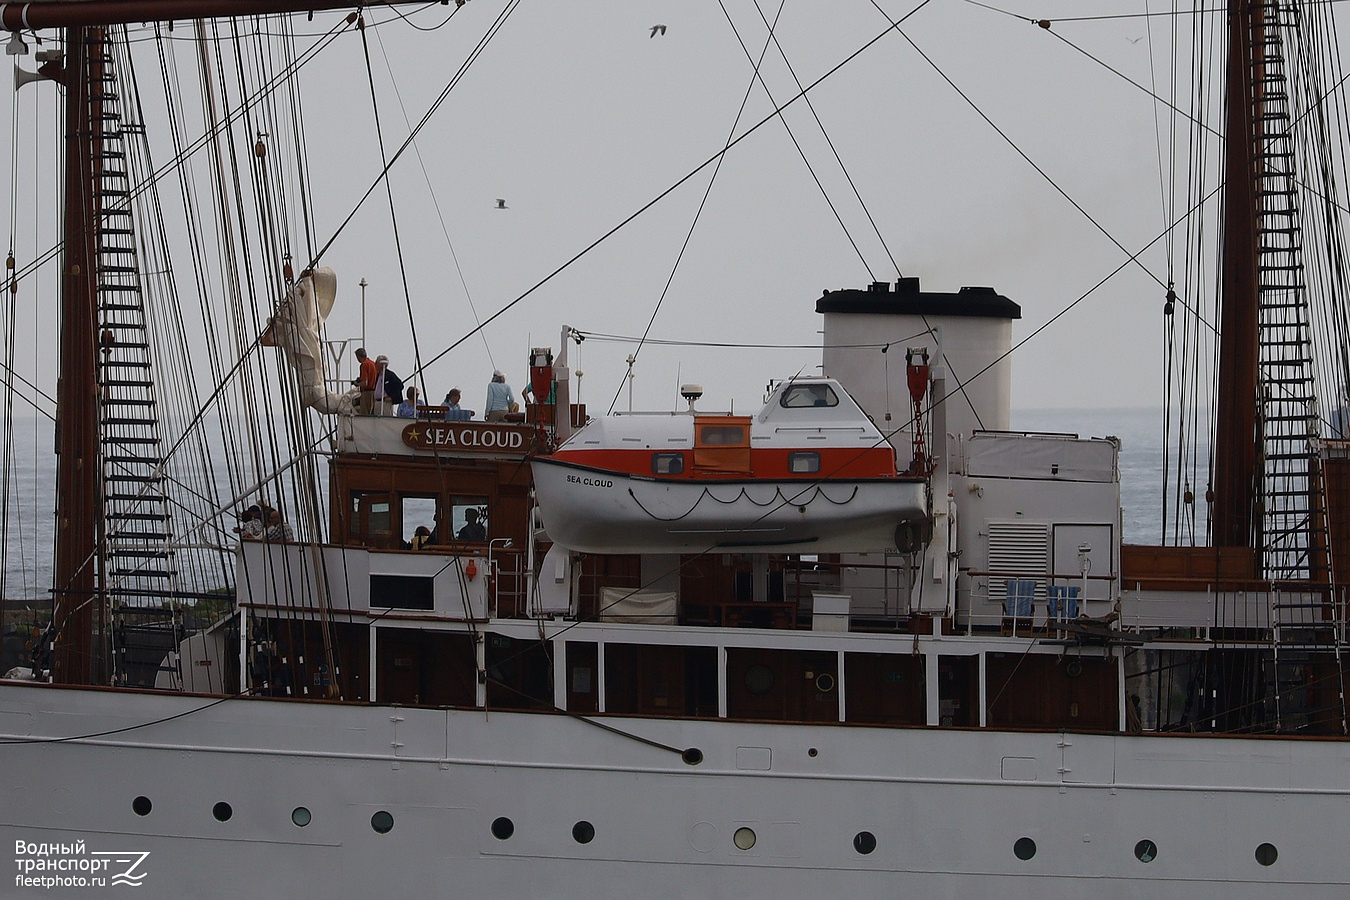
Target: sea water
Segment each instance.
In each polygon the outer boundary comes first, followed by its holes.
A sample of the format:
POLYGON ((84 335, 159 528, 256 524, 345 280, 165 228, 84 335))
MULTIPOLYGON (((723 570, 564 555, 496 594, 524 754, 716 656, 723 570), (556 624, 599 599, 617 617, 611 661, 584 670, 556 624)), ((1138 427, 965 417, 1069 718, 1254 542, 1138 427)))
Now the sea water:
MULTIPOLYGON (((45 419, 15 416, 6 478, 0 471, 0 493, 8 498, 0 524, 3 535, 3 588, 5 598, 23 600, 46 596, 51 584, 55 525, 55 455, 53 451, 52 423, 45 419)), ((1163 457, 1161 415, 1158 410, 1144 409, 1014 410, 1011 427, 1018 430, 1076 434, 1083 437, 1119 437, 1124 542, 1156 545, 1162 536, 1163 457)))

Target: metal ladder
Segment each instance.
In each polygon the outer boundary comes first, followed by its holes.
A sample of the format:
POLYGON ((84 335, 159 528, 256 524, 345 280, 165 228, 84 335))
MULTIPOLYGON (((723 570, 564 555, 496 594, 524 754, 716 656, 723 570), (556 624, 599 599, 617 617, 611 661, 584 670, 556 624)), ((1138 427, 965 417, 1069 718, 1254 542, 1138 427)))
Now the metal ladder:
MULTIPOLYGON (((97 375, 100 393, 100 450, 104 484, 99 542, 102 589, 110 612, 113 682, 152 685, 163 655, 157 647, 181 639, 181 617, 173 603, 166 610, 162 601, 175 595, 178 586, 172 546, 173 531, 165 494, 156 396, 137 250, 125 136, 140 127, 124 121, 113 57, 105 41, 91 40, 87 52, 98 61, 101 74, 89 87, 90 123, 97 130, 94 166, 98 326, 97 375), (156 660, 152 667, 146 661, 147 651, 156 660)), ((172 682, 181 683, 176 669, 170 669, 172 682)))
POLYGON ((1261 11, 1252 33, 1254 160, 1257 166, 1258 247, 1259 391, 1258 425, 1263 447, 1261 482, 1261 556, 1263 572, 1272 582, 1269 604, 1272 668, 1268 678, 1276 730, 1295 730, 1322 724, 1334 707, 1341 731, 1346 723, 1341 661, 1343 622, 1332 596, 1328 530, 1325 513, 1324 488, 1318 461, 1319 416, 1314 379, 1304 265, 1284 40, 1297 31, 1297 10, 1277 2, 1254 4, 1261 11), (1335 665, 1337 706, 1309 700, 1325 692, 1314 688, 1317 673, 1335 665))

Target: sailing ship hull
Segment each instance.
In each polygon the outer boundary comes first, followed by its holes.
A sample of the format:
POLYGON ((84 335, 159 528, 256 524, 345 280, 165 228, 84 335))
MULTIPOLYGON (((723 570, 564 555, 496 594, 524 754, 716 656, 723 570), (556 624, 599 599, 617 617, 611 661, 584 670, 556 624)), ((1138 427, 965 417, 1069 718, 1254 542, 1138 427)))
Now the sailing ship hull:
MULTIPOLYGON (((856 727, 603 717, 604 729, 568 715, 213 698, 7 683, 0 686, 0 738, 10 744, 1 837, 16 850, 19 878, 28 862, 143 857, 138 897, 283 895, 372 896, 397 888, 404 896, 680 896, 813 895, 831 890, 855 896, 1070 897, 1093 891, 1107 897, 1266 898, 1279 889, 1300 897, 1341 897, 1350 872, 1341 824, 1350 794, 1350 746, 1343 742, 1198 735, 1123 735, 856 727), (1262 843, 1277 848, 1275 864, 1264 867, 1255 855, 1262 843), (20 774, 55 770, 64 774, 56 786, 20 774), (673 748, 699 747, 704 759, 691 766, 673 748), (380 834, 371 822, 382 811, 393 826, 380 834), (132 808, 139 796, 151 801, 147 816, 132 808)), ((86 876, 86 871, 30 867, 27 877, 86 876)), ((55 889, 43 896, 85 896, 87 888, 55 889)))
POLYGON ((604 553, 665 553, 733 549, 740 551, 823 553, 895 551, 904 540, 904 528, 926 519, 925 484, 922 479, 891 478, 810 480, 666 480, 642 477, 541 457, 533 459, 534 483, 550 538, 574 551, 604 553))

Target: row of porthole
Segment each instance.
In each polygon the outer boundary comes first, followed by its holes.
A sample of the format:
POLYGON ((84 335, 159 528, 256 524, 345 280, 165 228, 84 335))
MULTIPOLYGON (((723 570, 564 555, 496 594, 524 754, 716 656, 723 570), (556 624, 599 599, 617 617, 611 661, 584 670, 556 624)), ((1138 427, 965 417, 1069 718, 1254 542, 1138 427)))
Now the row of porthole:
MULTIPOLYGON (((1158 856, 1158 847, 1154 841, 1145 839, 1137 842, 1134 848, 1134 856, 1143 863, 1152 863, 1158 856)), ((1278 850, 1272 843, 1264 842, 1257 847, 1254 854, 1257 862, 1261 865, 1267 867, 1274 865, 1278 857, 1278 850)), ((1018 859, 1025 861, 1034 857, 1037 851, 1036 841, 1028 837, 1021 837, 1015 842, 1013 850, 1018 859)))
MULTIPOLYGON (((753 849, 757 842, 757 835, 752 828, 742 826, 733 833, 733 844, 744 852, 753 849)), ((871 854, 878 847, 875 835, 867 831, 861 831, 854 836, 853 847, 861 855, 871 854)), ((1137 842, 1134 848, 1134 855, 1140 862, 1151 863, 1157 858, 1158 848, 1154 841, 1145 839, 1137 842)), ((498 817, 491 823, 491 832, 497 839, 505 841, 514 836, 515 826, 510 818, 498 817)), ((1016 857, 1024 861, 1032 859, 1037 853, 1037 843, 1030 837, 1021 837, 1015 842, 1013 850, 1016 857)), ((578 844, 589 844, 596 835, 593 823, 582 820, 573 825, 572 836, 578 844)), ((1255 849, 1255 859, 1262 866, 1271 867, 1278 859, 1278 849, 1266 841, 1255 849)), ((391 813, 381 810, 371 815, 372 830, 384 835, 392 830, 394 821, 391 813)), ((294 808, 291 817, 293 824, 299 827, 308 826, 312 820, 311 812, 304 806, 294 808)), ((212 814, 218 821, 225 822, 232 817, 233 811, 229 803, 222 801, 213 805, 212 814)), ((132 802, 133 811, 140 816, 148 816, 152 809, 152 804, 148 797, 138 796, 132 802)))

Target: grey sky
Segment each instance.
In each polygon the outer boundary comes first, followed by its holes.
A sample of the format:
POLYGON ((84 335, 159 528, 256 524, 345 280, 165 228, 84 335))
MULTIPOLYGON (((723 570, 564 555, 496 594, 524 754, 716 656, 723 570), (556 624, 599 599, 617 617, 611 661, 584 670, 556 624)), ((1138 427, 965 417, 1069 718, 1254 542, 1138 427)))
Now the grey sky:
MULTIPOLYGON (((884 36, 808 94, 899 268, 935 291, 988 284, 1022 305, 1014 338, 1024 338, 1107 276, 1128 257, 1009 145, 1014 143, 1121 245, 1136 252, 1164 230, 1153 100, 1059 38, 1067 39, 1142 84, 1151 84, 1150 42, 1162 67, 1161 34, 1173 20, 1140 18, 1034 25, 1028 18, 1146 11, 1146 3, 1001 2, 1021 19, 957 0, 933 0, 903 26, 932 66, 898 33, 884 36), (939 70, 1008 136, 1005 141, 939 74, 939 70)), ((428 360, 522 293, 718 151, 732 131, 753 70, 721 5, 645 2, 525 3, 514 11, 392 173, 393 193, 420 353, 428 360)), ((432 399, 457 384, 476 408, 494 364, 520 390, 530 345, 556 346, 563 323, 591 332, 640 335, 675 270, 651 336, 661 339, 799 345, 819 341, 814 301, 825 288, 859 287, 897 275, 804 102, 797 101, 785 117, 866 261, 859 259, 780 121, 766 124, 727 154, 678 269, 676 262, 714 169, 710 166, 426 371, 432 399)), ((1014 403, 1016 407, 1149 406, 1161 404, 1161 332, 1166 263, 1161 244, 1143 258, 1151 274, 1129 266, 1015 356, 1014 403)), ((318 235, 325 242, 380 168, 360 37, 351 31, 301 73, 318 235)), ((441 27, 454 5, 403 10, 422 32, 379 10, 370 34, 386 148, 397 147, 461 65, 504 4, 471 0, 441 27)), ((323 260, 337 269, 341 286, 328 337, 360 334, 360 278, 368 279, 368 348, 389 355, 400 374, 412 370, 413 345, 386 197, 373 195, 323 260)), ((703 383, 706 408, 757 407, 767 380, 815 367, 819 350, 721 350, 650 345, 641 350, 633 391, 636 408, 674 407, 679 381, 703 383)), ((871 2, 787 2, 776 35, 799 80, 809 84, 883 31, 887 19, 871 2)), ((50 194, 33 201, 25 185, 50 177, 49 158, 32 133, 52 134, 56 89, 47 83, 23 88, 17 138, 0 148, 6 160, 19 147, 16 238, 21 267, 36 253, 33 224, 49 230, 50 194)), ((51 311, 55 277, 49 272, 21 292, 19 372, 52 390, 51 311)), ((582 399, 601 412, 620 389, 630 344, 588 341, 581 350, 582 399)), ((764 47, 766 29, 752 2, 726 0, 725 8, 751 55, 764 47)), ((798 92, 776 46, 770 48, 761 73, 779 104, 798 92)), ((734 133, 764 118, 773 106, 756 83, 734 133)), ((303 48, 336 19, 296 22, 303 48)), ((885 2, 880 6, 897 19, 918 4, 885 2)), ((763 0, 759 6, 771 21, 779 6, 763 0)), ((14 95, 2 91, 7 122, 14 95)))

